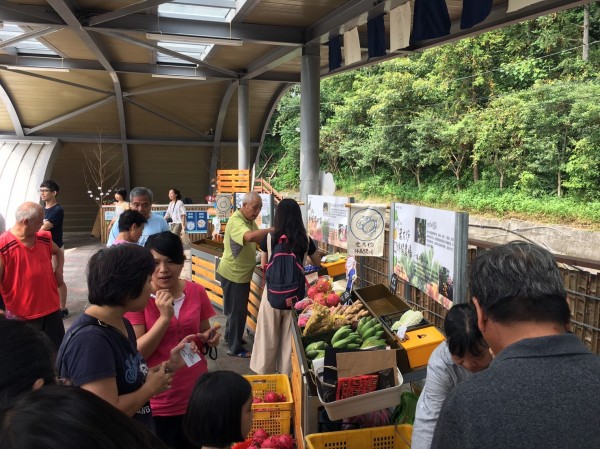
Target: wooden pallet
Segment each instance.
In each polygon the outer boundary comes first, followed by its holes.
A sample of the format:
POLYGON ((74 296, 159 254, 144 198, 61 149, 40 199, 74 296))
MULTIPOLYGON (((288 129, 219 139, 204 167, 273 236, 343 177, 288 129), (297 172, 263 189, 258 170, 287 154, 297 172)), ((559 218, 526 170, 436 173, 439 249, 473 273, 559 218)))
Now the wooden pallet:
POLYGON ((250 184, 251 178, 250 170, 217 170, 217 193, 241 193, 250 192, 251 188, 250 184))

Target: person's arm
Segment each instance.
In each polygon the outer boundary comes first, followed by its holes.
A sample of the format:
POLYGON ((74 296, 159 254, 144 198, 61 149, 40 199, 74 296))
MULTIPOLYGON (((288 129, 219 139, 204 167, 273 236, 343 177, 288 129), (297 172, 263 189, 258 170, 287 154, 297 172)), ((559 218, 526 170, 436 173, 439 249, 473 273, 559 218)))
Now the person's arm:
POLYGON ((50 231, 54 226, 52 222, 48 220, 44 219, 42 226, 41 225, 40 230, 50 231))
POLYGON ((179 208, 183 232, 184 230, 185 232, 187 223, 186 222, 186 210, 184 205, 182 201, 180 200, 179 199, 180 203, 180 208, 179 208))
POLYGON ((442 343, 443 346, 432 354, 427 367, 427 373, 426 382, 417 404, 411 446, 414 449, 430 449, 435 427, 443 404, 450 392, 456 384, 455 378, 450 371, 455 367, 447 365, 444 361, 442 356, 446 348, 446 343, 442 343))
POLYGON ((316 245, 312 239, 310 239, 309 242, 309 252, 312 246, 315 250, 312 254, 308 254, 308 256, 313 266, 319 267, 321 264, 321 258, 320 254, 316 245))
POLYGON ((265 236, 270 232, 274 232, 274 228, 269 228, 265 229, 260 229, 248 231, 244 233, 243 238, 244 242, 251 242, 260 243, 265 236))
POLYGON ((220 324, 216 323, 212 328, 208 319, 200 321, 200 332, 198 335, 199 340, 204 344, 213 347, 218 346, 221 334, 216 331, 220 328, 220 324))
POLYGON ((145 359, 149 358, 157 348, 161 342, 168 328, 170 321, 174 314, 173 299, 172 295, 166 290, 159 290, 156 294, 155 303, 160 312, 159 318, 148 331, 144 324, 133 324, 133 328, 137 339, 137 349, 145 359))
POLYGON ((114 243, 114 241, 117 237, 119 232, 118 230, 118 226, 113 226, 110 230, 108 239, 107 243, 107 247, 109 247, 113 245, 114 243))
POLYGON ((57 283, 57 287, 63 285, 64 281, 63 273, 64 267, 64 252, 60 250, 60 248, 52 241, 52 255, 56 257, 56 264, 55 275, 57 283))
POLYGON ((104 378, 81 385, 82 388, 95 394, 109 403, 127 415, 132 416, 155 395, 168 389, 172 381, 173 373, 165 373, 166 363, 162 363, 161 365, 150 369, 145 382, 139 389, 131 393, 120 395, 119 396, 115 377, 104 378))
MULTIPOLYGON (((435 428, 431 442, 431 449, 477 448, 484 447, 479 444, 473 444, 473 432, 467 431, 469 428, 473 431, 472 420, 464 406, 458 403, 460 399, 459 395, 457 391, 453 391, 444 403, 441 409, 435 428)), ((495 404, 490 404, 491 408, 495 404)), ((481 428, 476 431, 481 432, 481 428)), ((413 430, 413 439, 414 437, 414 428, 413 430)))

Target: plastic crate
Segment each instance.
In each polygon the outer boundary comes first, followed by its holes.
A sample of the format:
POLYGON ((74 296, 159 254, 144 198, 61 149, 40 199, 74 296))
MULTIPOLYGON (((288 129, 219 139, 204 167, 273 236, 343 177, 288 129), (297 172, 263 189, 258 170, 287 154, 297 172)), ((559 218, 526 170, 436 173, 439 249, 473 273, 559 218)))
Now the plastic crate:
POLYGON ((387 449, 410 449, 410 444, 412 436, 412 425, 405 424, 394 426, 388 426, 354 430, 323 433, 312 434, 305 437, 308 449, 364 449, 368 448, 387 449))
POLYGON ((285 396, 286 402, 266 403, 257 403, 252 405, 253 415, 253 423, 249 436, 250 438, 255 430, 261 428, 270 434, 278 434, 290 433, 291 420, 293 411, 293 401, 290 383, 287 375, 279 374, 271 375, 247 375, 243 376, 251 383, 253 397, 263 398, 266 393, 272 391, 285 396))

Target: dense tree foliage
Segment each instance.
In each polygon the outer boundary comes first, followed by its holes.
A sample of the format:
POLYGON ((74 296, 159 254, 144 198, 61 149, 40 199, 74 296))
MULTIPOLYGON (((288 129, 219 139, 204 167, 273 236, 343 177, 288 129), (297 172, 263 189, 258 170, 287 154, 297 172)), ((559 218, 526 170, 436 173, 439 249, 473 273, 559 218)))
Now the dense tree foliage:
MULTIPOLYGON (((395 199, 483 211, 521 211, 588 220, 600 220, 600 112, 600 7, 594 3, 590 7, 590 59, 582 61, 582 37, 583 7, 557 13, 378 65, 326 78, 321 82, 321 169, 333 173, 338 185, 354 193, 388 195, 395 199)), ((263 160, 271 153, 278 154, 277 163, 266 167, 277 189, 293 189, 299 186, 299 134, 300 88, 295 86, 282 100, 275 115, 270 143, 263 160)))

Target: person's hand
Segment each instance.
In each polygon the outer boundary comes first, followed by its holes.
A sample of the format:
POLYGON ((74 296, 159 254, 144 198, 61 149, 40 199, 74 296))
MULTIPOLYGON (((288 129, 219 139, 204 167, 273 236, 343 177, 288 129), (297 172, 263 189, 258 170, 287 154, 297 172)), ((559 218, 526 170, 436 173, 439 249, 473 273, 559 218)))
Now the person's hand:
POLYGON ((181 356, 180 351, 185 347, 186 343, 190 343, 190 351, 195 353, 199 353, 199 349, 195 341, 198 338, 200 338, 200 334, 190 334, 183 339, 178 345, 171 349, 170 354, 170 358, 168 362, 168 369, 171 371, 176 371, 180 368, 186 365, 185 362, 181 356))
POLYGON ((161 290, 158 290, 155 295, 155 303, 160 313, 161 317, 170 320, 174 315, 174 307, 173 305, 174 301, 173 297, 169 291, 165 289, 161 290))
POLYGON ((171 372, 167 372, 167 362, 164 362, 159 365, 149 369, 146 379, 145 384, 144 384, 152 394, 152 397, 160 393, 165 391, 171 387, 173 375, 175 375, 171 372))
POLYGON ((209 329, 204 332, 198 334, 199 340, 204 344, 213 347, 218 346, 221 334, 217 330, 221 327, 220 323, 215 323, 212 328, 209 329))

